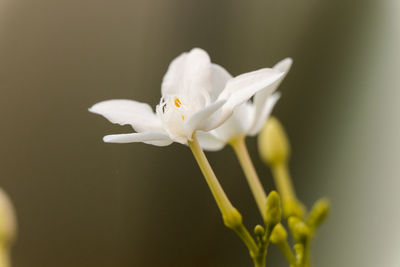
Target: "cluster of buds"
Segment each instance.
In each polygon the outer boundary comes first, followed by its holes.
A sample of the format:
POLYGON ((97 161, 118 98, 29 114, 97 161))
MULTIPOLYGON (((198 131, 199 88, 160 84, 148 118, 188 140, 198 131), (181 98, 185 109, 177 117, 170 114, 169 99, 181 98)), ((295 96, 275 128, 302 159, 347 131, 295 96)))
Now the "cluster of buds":
POLYGON ((269 240, 280 248, 291 266, 308 267, 311 265, 310 250, 311 241, 317 229, 327 217, 329 210, 329 201, 325 198, 318 200, 308 214, 304 205, 297 199, 288 170, 288 163, 290 156, 290 145, 286 134, 280 122, 272 116, 267 122, 264 127, 258 138, 259 150, 260 155, 264 162, 269 165, 274 175, 276 185, 282 199, 282 206, 280 206, 279 195, 273 191, 269 195, 267 203, 266 224, 275 224, 269 239, 269 240), (283 210, 284 218, 293 237, 294 244, 293 246, 294 254, 287 240, 288 234, 281 221, 281 207, 283 210))

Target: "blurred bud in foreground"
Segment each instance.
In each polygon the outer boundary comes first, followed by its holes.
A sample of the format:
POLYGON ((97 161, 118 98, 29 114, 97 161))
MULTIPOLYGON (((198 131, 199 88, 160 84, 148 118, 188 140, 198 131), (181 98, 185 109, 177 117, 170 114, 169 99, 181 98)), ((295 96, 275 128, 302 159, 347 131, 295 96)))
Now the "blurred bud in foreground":
POLYGON ((292 216, 299 217, 297 218, 303 219, 304 217, 305 212, 305 208, 302 203, 301 203, 296 199, 291 199, 284 201, 283 205, 284 215, 285 218, 288 218, 292 216))
POLYGON ((281 164, 286 163, 290 155, 290 145, 287 137, 282 125, 276 118, 271 116, 268 120, 258 137, 258 146, 260 155, 262 159, 269 165, 274 166, 281 164))
POLYGON ((294 216, 293 216, 289 218, 288 223, 289 228, 296 242, 296 243, 300 243, 304 244, 306 241, 310 236, 311 235, 309 227, 302 221, 298 218, 294 216))
POLYGON ((7 194, 0 188, 0 267, 10 267, 10 248, 16 238, 17 230, 16 222, 16 218, 13 206, 7 194))
POLYGON ((321 198, 323 199, 320 199, 314 204, 312 209, 307 220, 307 225, 308 225, 313 229, 315 229, 319 227, 324 221, 328 215, 329 214, 330 204, 329 200, 325 198, 321 198))

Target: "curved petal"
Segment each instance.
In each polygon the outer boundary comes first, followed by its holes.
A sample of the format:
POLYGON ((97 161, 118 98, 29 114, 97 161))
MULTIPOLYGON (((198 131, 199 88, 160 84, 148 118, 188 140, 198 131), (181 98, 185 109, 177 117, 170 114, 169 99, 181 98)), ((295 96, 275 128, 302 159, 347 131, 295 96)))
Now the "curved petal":
POLYGON ((290 69, 293 62, 294 61, 290 58, 285 58, 285 59, 277 63, 273 68, 274 69, 280 71, 284 73, 277 81, 256 93, 254 97, 255 111, 254 123, 253 128, 257 128, 256 124, 261 120, 265 122, 263 118, 259 118, 263 116, 264 116, 263 113, 266 108, 265 106, 268 102, 267 100, 270 96, 278 87, 287 74, 290 69))
POLYGON ((209 132, 199 131, 195 133, 199 141, 201 147, 205 150, 212 151, 216 151, 220 150, 225 147, 226 142, 223 141, 218 138, 213 132, 214 131, 209 132))
POLYGON ((267 119, 271 113, 274 106, 279 99, 281 95, 279 92, 277 92, 273 94, 267 99, 266 103, 258 116, 254 116, 254 122, 250 130, 249 130, 248 134, 253 136, 259 133, 263 127, 267 119))
POLYGON ((211 93, 211 100, 214 101, 216 100, 222 91, 225 87, 228 81, 233 78, 231 74, 221 66, 216 64, 212 64, 211 67, 211 77, 212 89, 210 95, 211 93))
POLYGON ((227 120, 220 126, 213 131, 218 138, 226 143, 230 141, 232 138, 237 137, 241 135, 246 135, 252 125, 252 121, 254 110, 252 103, 248 101, 235 108, 235 109, 231 117, 227 120))
POLYGON ((210 125, 210 128, 214 128, 219 126, 231 116, 235 107, 243 103, 248 100, 258 91, 266 87, 275 82, 284 74, 280 71, 268 68, 264 68, 266 69, 262 69, 248 73, 243 74, 229 80, 223 92, 219 95, 218 100, 222 100, 223 99, 227 100, 216 117, 214 118, 213 125, 210 125))
POLYGON ((212 117, 214 113, 218 111, 226 102, 225 100, 220 100, 218 101, 213 103, 201 110, 191 116, 184 126, 186 130, 189 133, 190 137, 195 130, 200 130, 207 131, 211 130, 209 126, 210 122, 210 117, 212 117))
POLYGON ((163 79, 162 86, 162 95, 173 95, 202 90, 210 90, 211 84, 210 85, 211 62, 207 52, 199 48, 194 48, 189 52, 183 53, 171 62, 163 79))
POLYGON ((89 110, 90 112, 101 115, 113 123, 124 125, 130 124, 135 130, 139 132, 151 130, 162 130, 162 126, 161 122, 157 116, 156 116, 151 107, 147 104, 131 100, 124 100, 109 100, 100 102, 92 106, 89 110))
POLYGON ((160 132, 144 132, 140 133, 118 134, 104 136, 102 141, 109 143, 124 143, 141 142, 158 146, 166 146, 172 143, 173 142, 169 137, 167 134, 160 132))

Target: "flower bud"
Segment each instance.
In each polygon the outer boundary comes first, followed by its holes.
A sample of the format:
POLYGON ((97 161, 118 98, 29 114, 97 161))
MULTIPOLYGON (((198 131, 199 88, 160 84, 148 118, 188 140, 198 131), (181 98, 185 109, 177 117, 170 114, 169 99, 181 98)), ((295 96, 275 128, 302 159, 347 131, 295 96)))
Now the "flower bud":
POLYGON ((231 229, 235 229, 236 228, 242 224, 242 217, 238 210, 234 208, 227 212, 225 213, 227 214, 223 214, 223 219, 225 226, 226 226, 231 229))
POLYGON ((0 187, 0 244, 7 244, 7 245, 11 243, 15 240, 16 236, 17 229, 16 224, 16 218, 13 206, 7 194, 0 187))
POLYGON ((286 162, 290 155, 290 145, 287 137, 283 127, 279 121, 274 117, 270 117, 267 121, 258 137, 258 145, 260 156, 268 165, 275 166, 286 162))
POLYGON ((281 244, 285 242, 287 238, 287 233, 285 229, 282 225, 283 224, 279 223, 273 228, 273 230, 270 237, 270 241, 274 244, 281 244))
POLYGON ((262 237, 264 235, 265 231, 264 227, 260 225, 256 225, 256 227, 254 229, 254 234, 259 237, 262 237))
POLYGON ((305 242, 310 236, 311 235, 309 227, 302 221, 298 218, 293 216, 289 218, 288 223, 289 228, 294 238, 297 243, 305 243, 305 242))
POLYGON ((317 228, 325 220, 329 213, 330 205, 329 200, 325 198, 322 198, 315 203, 309 215, 307 222, 308 225, 313 228, 317 228))
POLYGON ((265 221, 266 225, 267 225, 272 228, 273 227, 281 221, 281 204, 279 194, 275 191, 271 191, 268 196, 267 198, 266 205, 266 212, 265 221))
POLYGON ((302 219, 304 216, 305 211, 305 207, 298 201, 294 199, 290 199, 283 202, 283 209, 285 218, 290 218, 288 217, 294 216, 302 219))

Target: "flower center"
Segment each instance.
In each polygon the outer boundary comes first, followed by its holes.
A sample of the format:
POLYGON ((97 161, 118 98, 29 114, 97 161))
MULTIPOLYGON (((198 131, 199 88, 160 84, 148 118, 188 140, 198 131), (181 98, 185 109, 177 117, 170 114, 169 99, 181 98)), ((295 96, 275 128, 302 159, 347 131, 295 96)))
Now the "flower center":
POLYGON ((179 108, 181 105, 181 100, 180 102, 179 98, 175 98, 174 101, 175 106, 179 108))
POLYGON ((174 95, 166 95, 161 98, 159 105, 157 105, 156 110, 157 114, 160 118, 163 124, 163 127, 174 140, 182 140, 178 142, 183 143, 192 136, 192 133, 187 132, 185 128, 185 122, 190 119, 191 116, 206 106, 209 102, 209 95, 204 92, 192 94, 190 95, 186 94, 174 95))
MULTIPOLYGON (((180 108, 182 104, 179 98, 175 97, 174 101, 174 105, 178 108, 180 108)), ((181 114, 182 121, 183 120, 185 120, 185 116, 181 114)))

